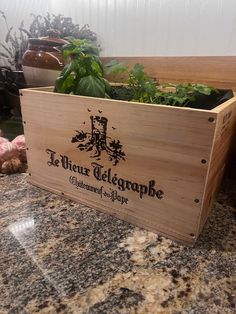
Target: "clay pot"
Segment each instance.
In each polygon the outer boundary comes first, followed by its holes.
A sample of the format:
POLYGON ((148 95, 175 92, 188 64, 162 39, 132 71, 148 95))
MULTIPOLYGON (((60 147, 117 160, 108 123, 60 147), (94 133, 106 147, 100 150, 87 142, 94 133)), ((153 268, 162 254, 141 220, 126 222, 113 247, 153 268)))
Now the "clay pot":
POLYGON ((60 38, 54 37, 43 37, 41 38, 33 38, 29 39, 28 43, 29 43, 28 49, 23 56, 22 62, 22 66, 25 78, 28 85, 33 86, 49 86, 54 85, 56 79, 60 73, 64 66, 61 51, 61 47, 69 42, 60 38))

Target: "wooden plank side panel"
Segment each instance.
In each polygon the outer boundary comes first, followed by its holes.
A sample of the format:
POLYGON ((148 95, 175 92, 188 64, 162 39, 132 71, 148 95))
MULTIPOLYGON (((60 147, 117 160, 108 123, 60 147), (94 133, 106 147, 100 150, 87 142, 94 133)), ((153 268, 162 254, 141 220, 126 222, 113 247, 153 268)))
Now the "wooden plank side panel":
POLYGON ((234 98, 215 108, 213 112, 217 113, 216 126, 216 130, 209 169, 204 195, 204 199, 202 212, 201 219, 199 227, 199 232, 201 231, 205 223, 208 216, 223 176, 228 154, 230 149, 232 139, 235 133, 236 125, 236 96, 234 98))
POLYGON ((180 82, 195 82, 202 83, 214 86, 218 88, 223 88, 236 89, 236 56, 202 57, 121 57, 106 57, 102 58, 104 64, 115 59, 128 65, 131 66, 137 63, 143 64, 147 73, 151 76, 156 78, 160 83, 169 82, 177 83, 180 82))
POLYGON ((203 158, 209 160, 214 133, 215 125, 208 121, 209 116, 216 118, 216 114, 205 111, 125 102, 68 95, 57 94, 32 90, 23 90, 21 99, 23 116, 25 123, 25 132, 28 149, 29 168, 32 183, 46 187, 51 190, 60 191, 69 197, 103 210, 111 214, 117 213, 119 218, 144 226, 152 230, 161 232, 190 243, 196 239, 198 224, 208 165, 201 162, 203 158), (114 165, 114 156, 124 153, 124 160, 120 159, 114 165), (80 142, 71 141, 78 134, 80 142))

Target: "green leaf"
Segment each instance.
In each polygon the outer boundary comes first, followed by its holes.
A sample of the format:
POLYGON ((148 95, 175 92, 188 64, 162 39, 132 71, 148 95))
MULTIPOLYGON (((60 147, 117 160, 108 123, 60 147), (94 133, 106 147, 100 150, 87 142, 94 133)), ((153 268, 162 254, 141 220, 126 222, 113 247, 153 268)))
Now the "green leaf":
POLYGON ((65 45, 62 47, 62 55, 64 60, 68 59, 67 58, 75 48, 76 46, 74 44, 70 43, 65 45))
POLYGON ((81 78, 86 75, 86 71, 87 72, 85 67, 78 65, 77 73, 80 78, 81 78))
POLYGON ((195 92, 196 92, 206 95, 210 95, 212 93, 213 89, 211 87, 201 84, 195 84, 193 87, 195 92))
POLYGON ((111 91, 111 86, 107 80, 103 78, 102 79, 104 83, 106 93, 108 93, 108 95, 111 91))
POLYGON ((91 42, 88 40, 72 39, 71 42, 63 46, 62 49, 63 58, 66 59, 70 55, 78 55, 83 54, 81 55, 88 54, 98 56, 99 52, 99 51, 95 44, 91 42))
POLYGON ((74 91, 75 85, 75 75, 71 74, 63 81, 61 88, 61 92, 64 93, 72 93, 74 91))
POLYGON ((100 79, 91 75, 84 77, 79 81, 76 92, 77 94, 87 96, 104 98, 105 96, 105 86, 104 82, 100 79))
POLYGON ((65 65, 65 66, 60 74, 60 76, 56 79, 54 91, 57 92, 62 93, 64 92, 63 85, 63 84, 67 78, 72 72, 76 72, 78 65, 78 61, 76 60, 72 60, 69 64, 65 65))
POLYGON ((102 70, 102 72, 104 72, 103 67, 103 65, 99 57, 100 56, 94 55, 93 56, 93 60, 97 62, 102 70))
POLYGON ((98 56, 99 55, 99 51, 97 47, 92 43, 87 41, 88 42, 86 42, 82 44, 81 44, 80 48, 83 53, 90 54, 98 56))
POLYGON ((92 70, 94 75, 98 76, 102 76, 102 69, 99 63, 98 63, 94 60, 92 60, 91 65, 92 70))
POLYGON ((59 93, 62 92, 62 85, 64 81, 65 80, 63 76, 59 76, 56 80, 55 82, 54 91, 55 92, 59 93))
POLYGON ((65 66, 62 71, 60 75, 61 77, 62 75, 65 79, 72 71, 76 71, 76 70, 78 63, 76 60, 72 60, 69 64, 65 65, 65 66))
POLYGON ((134 79, 141 80, 143 78, 144 78, 145 75, 144 70, 144 66, 140 64, 135 64, 132 70, 131 69, 131 74, 136 78, 134 79))
POLYGON ((79 55, 83 53, 81 49, 79 48, 81 47, 76 47, 76 45, 74 49, 70 51, 70 55, 79 55))
POLYGON ((116 60, 111 60, 110 62, 105 65, 104 70, 106 75, 117 75, 121 73, 124 73, 128 71, 128 67, 126 66, 122 63, 120 63, 116 60))

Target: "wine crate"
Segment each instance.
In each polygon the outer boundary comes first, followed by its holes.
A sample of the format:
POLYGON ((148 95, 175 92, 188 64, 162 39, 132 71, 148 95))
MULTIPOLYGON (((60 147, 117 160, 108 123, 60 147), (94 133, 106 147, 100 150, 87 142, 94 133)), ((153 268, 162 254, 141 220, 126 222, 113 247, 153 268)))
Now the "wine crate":
POLYGON ((209 111, 120 101, 52 93, 49 88, 22 90, 21 100, 25 134, 28 149, 27 154, 30 174, 29 181, 33 184, 116 216, 131 223, 192 245, 196 240, 206 220, 223 173, 226 155, 228 150, 236 116, 236 97, 209 111))

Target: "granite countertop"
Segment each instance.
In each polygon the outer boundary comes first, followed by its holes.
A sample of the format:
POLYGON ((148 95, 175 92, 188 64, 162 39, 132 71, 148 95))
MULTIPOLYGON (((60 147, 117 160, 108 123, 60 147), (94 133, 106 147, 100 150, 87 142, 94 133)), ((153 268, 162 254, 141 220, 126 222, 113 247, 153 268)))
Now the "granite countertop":
POLYGON ((85 206, 63 198, 28 184, 26 180, 26 173, 0 177, 0 313, 83 313, 87 314, 146 313, 236 313, 236 245, 235 241, 236 223, 236 182, 227 182, 222 189, 211 215, 195 247, 191 248, 144 230, 85 206))

